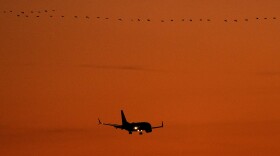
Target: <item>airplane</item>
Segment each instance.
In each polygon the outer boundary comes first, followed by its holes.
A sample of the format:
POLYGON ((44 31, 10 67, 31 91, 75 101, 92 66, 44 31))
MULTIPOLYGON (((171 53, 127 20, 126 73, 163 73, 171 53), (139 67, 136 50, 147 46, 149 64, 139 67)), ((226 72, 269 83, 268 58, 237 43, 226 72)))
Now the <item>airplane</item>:
POLYGON ((131 123, 127 121, 123 111, 122 109, 121 111, 122 125, 118 124, 105 123, 101 122, 99 118, 98 119, 99 125, 103 125, 112 126, 116 128, 117 129, 126 130, 130 133, 128 134, 132 134, 132 132, 139 132, 139 135, 142 135, 144 130, 147 134, 148 133, 152 132, 153 129, 159 128, 163 128, 163 121, 161 125, 162 126, 158 126, 152 127, 150 123, 146 122, 133 122, 131 123))

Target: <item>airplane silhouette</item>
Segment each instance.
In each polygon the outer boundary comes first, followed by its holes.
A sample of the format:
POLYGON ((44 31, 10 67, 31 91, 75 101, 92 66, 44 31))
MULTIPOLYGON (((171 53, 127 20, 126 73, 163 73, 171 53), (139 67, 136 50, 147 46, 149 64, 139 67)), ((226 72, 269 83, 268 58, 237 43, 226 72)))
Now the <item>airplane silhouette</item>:
POLYGON ((132 132, 139 132, 140 136, 141 135, 144 133, 141 131, 146 131, 146 133, 148 133, 152 132, 152 129, 161 128, 163 128, 163 121, 161 126, 152 127, 150 123, 146 122, 133 122, 131 123, 127 121, 123 111, 122 109, 121 111, 122 125, 117 124, 105 123, 101 122, 99 118, 98 119, 99 125, 101 124, 103 125, 112 126, 116 128, 117 129, 126 130, 130 133, 128 134, 132 134, 132 132))

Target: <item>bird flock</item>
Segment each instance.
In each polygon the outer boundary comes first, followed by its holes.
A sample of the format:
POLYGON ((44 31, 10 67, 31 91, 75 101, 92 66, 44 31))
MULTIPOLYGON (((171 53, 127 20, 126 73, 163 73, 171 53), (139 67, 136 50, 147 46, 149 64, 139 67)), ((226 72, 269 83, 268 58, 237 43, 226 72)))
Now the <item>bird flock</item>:
POLYGON ((60 19, 67 18, 81 19, 92 20, 99 20, 99 21, 103 20, 107 20, 123 22, 163 22, 161 23, 168 22, 205 22, 220 21, 228 23, 231 22, 240 22, 259 21, 265 21, 270 20, 277 21, 277 17, 263 17, 247 18, 243 18, 229 19, 225 18, 225 19, 214 20, 210 18, 194 18, 168 19, 161 19, 141 18, 115 18, 96 16, 92 16, 84 15, 86 16, 71 15, 73 16, 67 15, 57 15, 56 11, 55 9, 47 10, 49 9, 46 9, 42 10, 38 10, 22 11, 4 10, 0 12, 3 14, 7 14, 19 17, 20 18, 38 18, 42 17, 55 18, 62 18, 60 19))

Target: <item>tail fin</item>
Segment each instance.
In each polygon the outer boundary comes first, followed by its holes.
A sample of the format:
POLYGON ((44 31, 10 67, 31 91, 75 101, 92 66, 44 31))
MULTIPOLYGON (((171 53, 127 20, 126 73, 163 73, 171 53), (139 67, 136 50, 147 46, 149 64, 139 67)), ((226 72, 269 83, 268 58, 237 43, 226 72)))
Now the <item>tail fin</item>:
POLYGON ((122 125, 124 125, 128 123, 124 114, 123 110, 121 110, 121 115, 122 121, 122 125))

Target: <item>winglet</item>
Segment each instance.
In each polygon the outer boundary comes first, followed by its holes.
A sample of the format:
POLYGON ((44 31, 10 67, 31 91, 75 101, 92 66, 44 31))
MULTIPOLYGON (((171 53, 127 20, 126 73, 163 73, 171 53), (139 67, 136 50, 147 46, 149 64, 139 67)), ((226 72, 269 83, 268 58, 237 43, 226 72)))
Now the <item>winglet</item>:
POLYGON ((98 123, 99 121, 98 125, 102 124, 102 123, 98 117, 98 123))
POLYGON ((152 127, 152 129, 159 128, 163 128, 164 127, 163 120, 160 126, 152 127))

